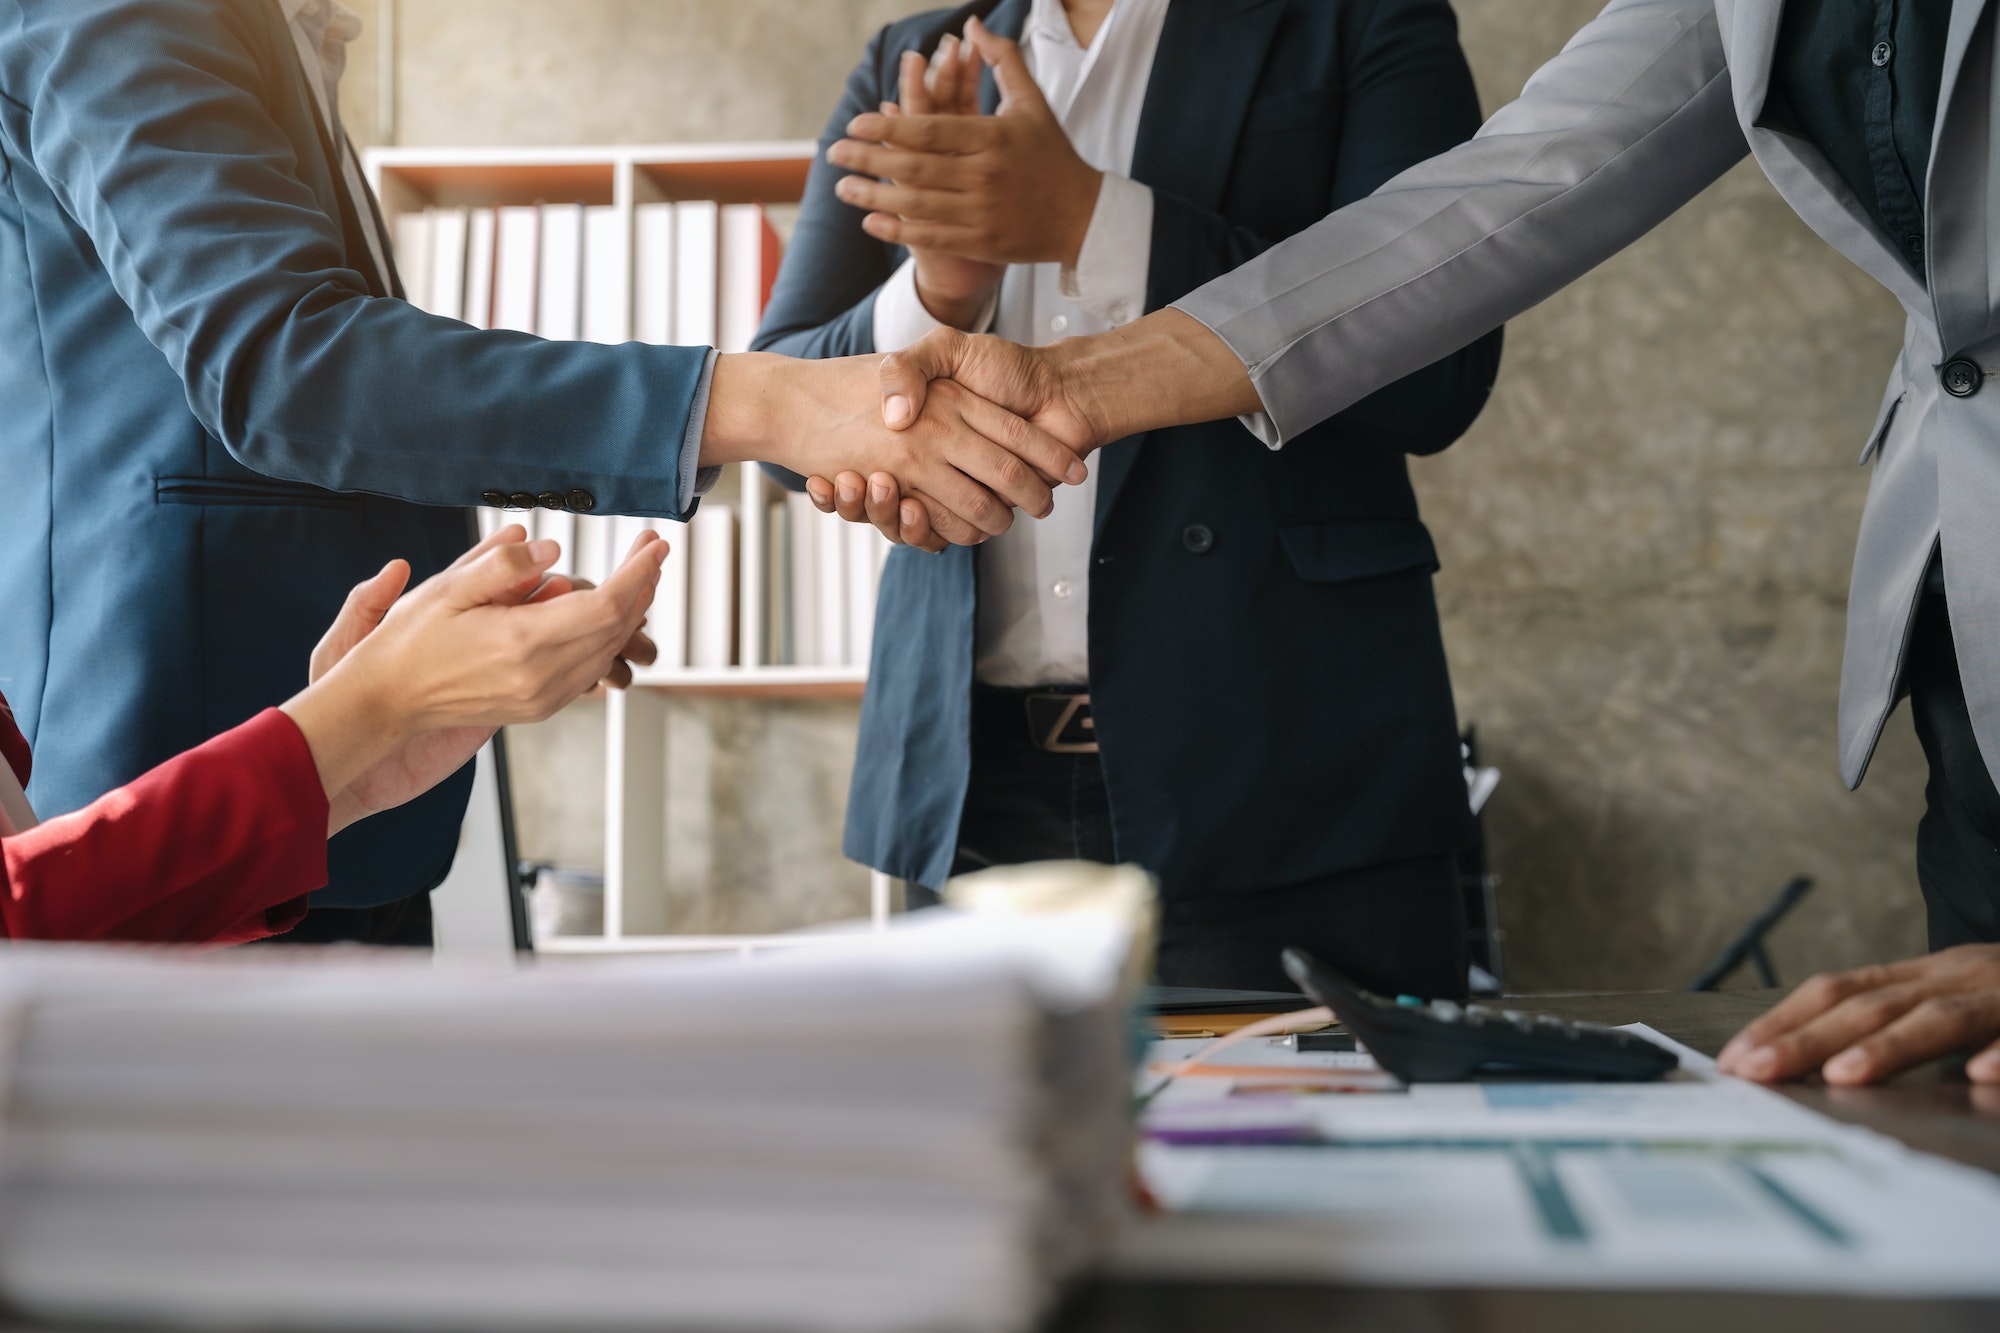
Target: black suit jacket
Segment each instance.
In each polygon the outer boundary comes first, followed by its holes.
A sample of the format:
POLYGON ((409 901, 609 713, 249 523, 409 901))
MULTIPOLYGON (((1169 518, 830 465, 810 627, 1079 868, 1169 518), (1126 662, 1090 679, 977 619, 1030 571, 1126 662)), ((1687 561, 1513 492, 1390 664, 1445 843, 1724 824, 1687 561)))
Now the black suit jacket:
MULTIPOLYGON (((1292 884, 1336 871, 1455 850, 1467 826, 1454 711, 1430 582, 1437 560, 1407 477, 1405 454, 1444 449, 1482 409, 1499 361, 1498 333, 1370 397, 1274 453, 1232 420, 1170 429, 1112 444, 1092 460, 1100 475, 1090 598, 1090 689, 1120 857, 1148 866, 1175 897, 1292 884)), ((1481 117, 1447 0, 1173 0, 1161 35, 1138 132, 1131 175, 1155 193, 1147 308, 1156 310, 1472 133, 1481 117)), ((935 886, 949 873, 969 771, 976 555, 963 547, 935 555, 897 549, 885 570, 846 832, 846 854, 879 869, 935 886)), ((841 172, 819 159, 756 346, 810 358, 873 352, 873 300, 906 253, 869 237, 832 189, 841 172)), ((1027 0, 986 0, 888 25, 853 72, 821 146, 840 138, 850 117, 894 95, 900 53, 929 50, 976 12, 999 34, 1018 35, 1027 0)))

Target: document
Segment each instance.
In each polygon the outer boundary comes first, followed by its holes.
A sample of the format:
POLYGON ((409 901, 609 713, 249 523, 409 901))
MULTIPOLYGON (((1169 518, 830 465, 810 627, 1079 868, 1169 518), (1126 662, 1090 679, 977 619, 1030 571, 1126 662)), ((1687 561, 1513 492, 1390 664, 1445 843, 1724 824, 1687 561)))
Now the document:
MULTIPOLYGON (((1156 1093, 1142 1122, 1141 1177, 1168 1215, 1131 1228, 1116 1264, 1124 1272, 1455 1286, 1626 1287, 1939 1296, 2000 1296, 2000 1180, 1820 1115, 1770 1090, 1719 1075, 1710 1060, 1641 1026, 1631 1029, 1680 1053, 1682 1070, 1653 1084, 1494 1082, 1402 1086, 1357 1055, 1298 1055, 1276 1041, 1228 1055, 1229 1065, 1335 1069, 1347 1078, 1315 1091, 1270 1091, 1260 1078, 1185 1078, 1156 1093)), ((1160 1042, 1152 1061, 1186 1058, 1201 1042, 1160 1042)))

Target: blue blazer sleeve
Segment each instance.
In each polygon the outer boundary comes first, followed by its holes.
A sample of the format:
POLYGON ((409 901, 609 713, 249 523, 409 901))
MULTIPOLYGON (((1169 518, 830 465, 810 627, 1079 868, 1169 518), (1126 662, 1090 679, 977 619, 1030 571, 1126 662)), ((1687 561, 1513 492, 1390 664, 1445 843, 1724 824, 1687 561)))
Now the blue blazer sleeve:
POLYGON ((183 381, 192 414, 247 467, 283 479, 452 507, 478 503, 482 491, 590 490, 600 510, 682 518, 693 500, 681 494, 681 450, 705 362, 705 349, 556 343, 431 316, 402 301, 377 297, 345 262, 339 226, 301 176, 298 148, 280 118, 310 114, 307 89, 281 13, 267 0, 0 0, 0 120, 95 247, 122 299, 183 381))
MULTIPOLYGON (((1446 0, 1379 0, 1342 75, 1344 92, 1334 182, 1326 208, 1330 212, 1369 194, 1395 175, 1470 138, 1482 122, 1476 91, 1458 39, 1455 15, 1446 0)), ((1438 452, 1459 438, 1480 414, 1497 376, 1503 334, 1498 329, 1457 352, 1378 391, 1334 418, 1414 454, 1438 452)), ((1158 310, 1213 279, 1244 264, 1284 238, 1264 236, 1163 191, 1156 190, 1147 310, 1158 310)))

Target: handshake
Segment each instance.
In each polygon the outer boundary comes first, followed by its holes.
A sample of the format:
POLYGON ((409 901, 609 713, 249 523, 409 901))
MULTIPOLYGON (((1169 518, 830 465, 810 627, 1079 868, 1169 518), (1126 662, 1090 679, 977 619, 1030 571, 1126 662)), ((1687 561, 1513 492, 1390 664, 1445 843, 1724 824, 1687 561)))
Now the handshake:
POLYGON ((963 42, 947 36, 929 61, 912 52, 902 58, 900 101, 854 117, 826 158, 850 173, 835 184, 839 201, 866 213, 860 224, 870 237, 906 248, 914 264, 916 293, 938 329, 890 356, 807 361, 759 355, 723 356, 717 363, 701 450, 703 464, 758 459, 798 472, 819 509, 878 527, 890 541, 931 550, 974 544, 1009 530, 1016 509, 1038 518, 1052 511, 1054 487, 1086 481, 1088 453, 1107 443, 1155 427, 1209 420, 1262 409, 1242 362, 1204 326, 1171 308, 1105 332, 1035 348, 963 332, 990 306, 1009 263, 1078 262, 1106 178, 1075 151, 1013 42, 994 36, 974 19, 963 42), (981 66, 991 68, 1002 98, 995 114, 980 114, 977 88, 981 66))

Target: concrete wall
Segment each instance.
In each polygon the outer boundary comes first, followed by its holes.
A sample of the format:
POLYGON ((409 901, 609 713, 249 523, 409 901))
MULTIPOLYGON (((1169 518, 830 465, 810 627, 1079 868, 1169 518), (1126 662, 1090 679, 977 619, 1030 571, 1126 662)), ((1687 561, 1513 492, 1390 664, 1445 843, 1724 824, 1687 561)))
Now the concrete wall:
MULTIPOLYGON (((1500 388, 1472 435, 1416 475, 1446 566, 1437 583, 1463 714, 1506 775, 1488 815, 1516 985, 1618 988, 1679 985, 1793 871, 1813 873, 1822 887, 1777 938, 1774 953, 1787 975, 1921 947, 1911 839, 1921 803, 1921 759, 1902 716, 1892 721, 1867 787, 1850 796, 1836 777, 1833 728, 1844 591, 1866 475, 1853 466, 1901 328, 1895 304, 1808 233, 1747 164, 1624 255, 1511 326, 1500 388)), ((400 0, 394 140, 414 144, 526 144, 815 136, 872 28, 908 8, 898 0, 400 0)), ((848 910, 860 901, 860 877, 837 861, 837 826, 855 718, 852 705, 757 706, 716 700, 676 710, 671 822, 692 923, 757 923, 848 910)), ((516 737, 529 851, 584 862, 595 854, 597 713, 589 708, 516 737)), ((1487 107, 1498 106, 1598 8, 1598 0, 1459 0, 1465 41, 1487 107)), ((379 142, 372 45, 356 51, 346 104, 358 139, 379 142)))

